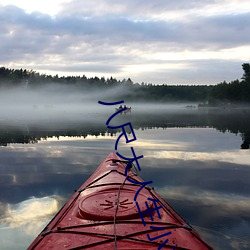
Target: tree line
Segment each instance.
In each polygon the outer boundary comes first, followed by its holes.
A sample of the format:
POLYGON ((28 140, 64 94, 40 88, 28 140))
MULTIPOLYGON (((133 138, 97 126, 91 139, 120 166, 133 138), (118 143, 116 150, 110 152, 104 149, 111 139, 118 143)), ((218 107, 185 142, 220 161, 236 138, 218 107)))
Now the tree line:
POLYGON ((241 65, 244 72, 242 77, 241 80, 237 79, 238 80, 234 80, 229 83, 225 81, 214 86, 211 90, 211 92, 209 96, 209 103, 214 104, 227 103, 231 102, 232 103, 250 103, 250 65, 249 63, 245 63, 241 65))
POLYGON ((80 76, 64 76, 60 77, 57 75, 54 76, 45 74, 41 74, 33 70, 19 69, 11 69, 3 67, 0 67, 0 87, 12 87, 35 88, 52 84, 62 84, 78 88, 85 92, 94 89, 102 90, 105 89, 112 89, 116 87, 121 87, 121 91, 119 92, 118 96, 128 101, 139 101, 162 102, 182 101, 201 102, 207 105, 215 106, 230 103, 250 103, 250 64, 247 63, 242 64, 243 74, 242 78, 228 82, 224 81, 215 85, 169 85, 165 84, 159 85, 154 85, 151 83, 134 83, 130 78, 121 80, 111 77, 106 79, 103 77, 91 77, 89 78, 84 75, 80 76))

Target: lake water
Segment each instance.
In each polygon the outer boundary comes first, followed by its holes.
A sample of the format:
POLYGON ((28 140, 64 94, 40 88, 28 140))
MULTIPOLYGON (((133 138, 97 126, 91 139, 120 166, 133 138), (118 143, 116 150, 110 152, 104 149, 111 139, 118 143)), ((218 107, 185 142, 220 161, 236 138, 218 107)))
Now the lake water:
MULTIPOLYGON (((111 121, 111 125, 121 125, 127 122, 131 122, 137 140, 127 144, 123 136, 119 142, 117 151, 121 154, 128 157, 132 156, 130 147, 134 147, 136 155, 142 155, 145 157, 139 160, 141 168, 140 176, 146 181, 152 181, 156 191, 216 249, 250 249, 250 152, 249 148, 250 134, 250 111, 237 109, 201 110, 195 108, 187 109, 184 105, 174 106, 159 106, 143 108, 134 105, 131 113, 124 115, 118 115, 111 121)), ((56 111, 51 107, 34 107, 25 113, 36 113, 29 117, 25 115, 5 116, 0 119, 0 237, 1 249, 25 249, 73 193, 93 172, 99 164, 111 151, 115 151, 115 144, 121 130, 107 129, 106 122, 114 112, 114 107, 100 107, 100 110, 78 113, 71 110, 56 111)), ((129 140, 134 138, 130 132, 129 140)))

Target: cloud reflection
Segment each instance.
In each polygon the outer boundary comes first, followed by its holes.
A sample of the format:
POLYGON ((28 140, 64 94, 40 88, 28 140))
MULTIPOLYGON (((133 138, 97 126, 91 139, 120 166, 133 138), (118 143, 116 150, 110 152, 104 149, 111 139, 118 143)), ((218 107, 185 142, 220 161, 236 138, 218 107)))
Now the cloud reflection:
MULTIPOLYGON (((233 194, 227 194, 214 191, 212 192, 199 189, 196 190, 192 188, 182 186, 182 187, 173 186, 175 187, 165 186, 156 191, 167 200, 169 196, 172 199, 183 201, 187 203, 191 203, 198 204, 204 206, 217 206, 221 209, 217 211, 216 216, 220 215, 224 215, 233 214, 238 216, 241 214, 248 214, 250 210, 250 198, 244 196, 233 194)), ((213 216, 213 213, 208 216, 213 216)))
POLYGON ((232 151, 210 152, 199 152, 167 151, 156 151, 151 153, 151 156, 158 159, 182 159, 187 161, 189 160, 210 161, 216 161, 232 163, 237 164, 245 165, 249 167, 250 157, 249 153, 248 151, 236 150, 232 150, 232 151))
POLYGON ((42 220, 47 218, 56 213, 60 207, 55 195, 50 197, 36 198, 34 197, 17 204, 7 204, 5 212, 5 216, 0 219, 0 223, 11 228, 19 227, 25 225, 26 225, 25 230, 26 234, 34 235, 34 228, 32 227, 37 227, 37 222, 41 222, 42 220))
POLYGON ((175 210, 181 214, 186 220, 194 226, 207 242, 210 242, 215 249, 249 249, 250 245, 250 223, 249 225, 250 198, 239 195, 224 193, 217 191, 212 192, 199 189, 194 189, 186 186, 184 187, 176 187, 166 186, 156 190, 163 198, 173 206, 175 210))
POLYGON ((3 214, 0 218, 0 235, 1 249, 25 249, 34 239, 42 230, 45 226, 52 218, 62 205, 63 199, 58 196, 45 196, 47 197, 37 198, 34 197, 16 204, 6 204, 2 203, 0 207, 3 214))

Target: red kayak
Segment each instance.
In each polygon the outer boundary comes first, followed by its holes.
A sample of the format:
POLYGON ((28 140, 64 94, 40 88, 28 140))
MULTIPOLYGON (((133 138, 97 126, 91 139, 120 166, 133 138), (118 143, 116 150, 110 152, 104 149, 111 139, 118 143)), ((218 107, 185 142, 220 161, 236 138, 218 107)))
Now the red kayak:
POLYGON ((174 249, 179 250, 190 249, 194 250, 203 249, 212 249, 190 225, 174 211, 172 207, 168 204, 130 168, 125 171, 127 163, 121 159, 114 153, 110 153, 93 174, 76 192, 32 243, 28 249, 104 249, 121 249, 125 250, 140 249, 174 249))

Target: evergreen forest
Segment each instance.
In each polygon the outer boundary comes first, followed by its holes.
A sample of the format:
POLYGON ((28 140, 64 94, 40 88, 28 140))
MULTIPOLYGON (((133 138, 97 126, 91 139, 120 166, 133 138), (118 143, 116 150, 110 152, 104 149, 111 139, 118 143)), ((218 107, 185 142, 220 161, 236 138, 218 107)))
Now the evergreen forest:
POLYGON ((11 69, 3 67, 0 67, 0 88, 13 88, 18 87, 30 89, 34 89, 54 84, 61 85, 66 85, 75 88, 79 88, 79 91, 87 92, 92 90, 96 90, 100 91, 113 89, 117 87, 120 91, 117 97, 121 98, 127 101, 134 101, 161 102, 161 103, 182 101, 185 102, 199 102, 201 106, 214 106, 240 104, 250 104, 250 63, 242 63, 243 74, 240 80, 238 79, 228 82, 224 81, 215 85, 171 85, 165 84, 159 85, 155 85, 151 83, 134 83, 130 78, 121 80, 118 80, 112 77, 106 79, 103 77, 92 77, 88 78, 84 75, 80 76, 64 76, 60 77, 57 75, 54 76, 45 74, 41 74, 33 70, 19 69, 11 69))

